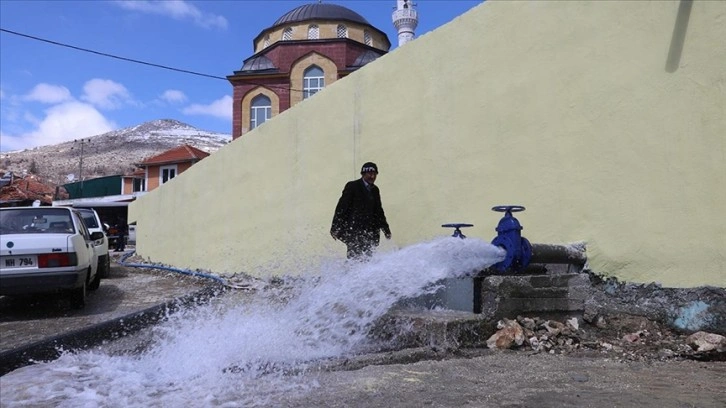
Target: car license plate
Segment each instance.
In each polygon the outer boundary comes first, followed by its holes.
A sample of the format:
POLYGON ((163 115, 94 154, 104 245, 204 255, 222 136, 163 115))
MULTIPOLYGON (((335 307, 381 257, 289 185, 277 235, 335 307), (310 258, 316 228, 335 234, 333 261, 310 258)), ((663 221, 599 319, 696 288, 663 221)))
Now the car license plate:
POLYGON ((2 257, 0 261, 0 268, 5 269, 23 268, 32 267, 37 267, 37 255, 24 255, 22 256, 10 256, 2 257))

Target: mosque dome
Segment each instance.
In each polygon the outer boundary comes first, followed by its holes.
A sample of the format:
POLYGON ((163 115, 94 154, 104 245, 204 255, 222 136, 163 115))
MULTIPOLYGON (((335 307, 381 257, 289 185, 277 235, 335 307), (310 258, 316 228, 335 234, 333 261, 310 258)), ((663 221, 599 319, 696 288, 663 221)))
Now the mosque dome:
POLYGON ((311 20, 344 20, 365 25, 371 25, 366 19, 354 11, 339 5, 323 3, 315 3, 300 6, 288 12, 276 20, 271 28, 281 25, 306 21, 311 20))
POLYGON ((280 17, 270 26, 264 29, 253 40, 253 49, 257 53, 281 41, 297 41, 312 40, 317 41, 334 40, 345 38, 385 51, 390 50, 390 42, 386 34, 374 26, 360 14, 346 7, 335 4, 318 2, 301 5, 287 12, 280 17))

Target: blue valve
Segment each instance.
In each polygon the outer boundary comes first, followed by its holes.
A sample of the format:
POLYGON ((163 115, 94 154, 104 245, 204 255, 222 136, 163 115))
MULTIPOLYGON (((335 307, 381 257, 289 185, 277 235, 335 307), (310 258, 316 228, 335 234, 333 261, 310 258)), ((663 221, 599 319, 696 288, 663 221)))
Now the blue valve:
POLYGON ((443 224, 442 227, 449 228, 455 228, 454 232, 452 236, 453 237, 458 237, 463 239, 467 237, 461 232, 460 228, 467 227, 472 227, 473 225, 474 224, 456 223, 451 223, 449 224, 443 224))
POLYGON ((496 228, 498 235, 492 240, 491 244, 502 248, 507 252, 504 260, 492 266, 502 272, 508 270, 518 271, 528 266, 531 260, 532 254, 532 250, 531 245, 527 239, 521 236, 522 227, 519 222, 511 213, 524 211, 525 207, 517 205, 504 205, 492 207, 493 211, 505 213, 503 217, 499 222, 496 228))

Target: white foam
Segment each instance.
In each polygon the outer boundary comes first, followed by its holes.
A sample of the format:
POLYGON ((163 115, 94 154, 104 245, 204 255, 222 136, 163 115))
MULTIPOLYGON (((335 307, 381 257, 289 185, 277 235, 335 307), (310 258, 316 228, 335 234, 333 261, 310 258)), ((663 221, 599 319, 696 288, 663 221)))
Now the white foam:
POLYGON ((242 300, 229 299, 179 313, 151 329, 153 344, 145 351, 132 355, 111 355, 102 349, 65 354, 55 361, 22 368, 0 377, 0 402, 3 407, 31 406, 82 407, 112 406, 129 407, 212 406, 265 406, 283 393, 302 392, 315 386, 314 376, 304 374, 307 366, 315 360, 350 355, 369 346, 367 333, 372 324, 400 300, 434 292, 434 283, 448 277, 457 277, 481 270, 503 259, 503 251, 475 238, 462 239, 447 237, 376 255, 366 263, 332 260, 306 275, 316 278, 285 280, 283 287, 270 286, 242 300))

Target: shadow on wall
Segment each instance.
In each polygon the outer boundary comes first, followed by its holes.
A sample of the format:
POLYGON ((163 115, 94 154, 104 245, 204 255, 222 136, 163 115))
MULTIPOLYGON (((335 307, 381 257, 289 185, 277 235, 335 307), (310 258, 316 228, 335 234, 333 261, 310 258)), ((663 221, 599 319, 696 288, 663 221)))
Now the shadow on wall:
POLYGON ((673 32, 665 68, 666 72, 672 73, 676 71, 679 67, 689 21, 693 2, 692 0, 681 0, 673 32))

